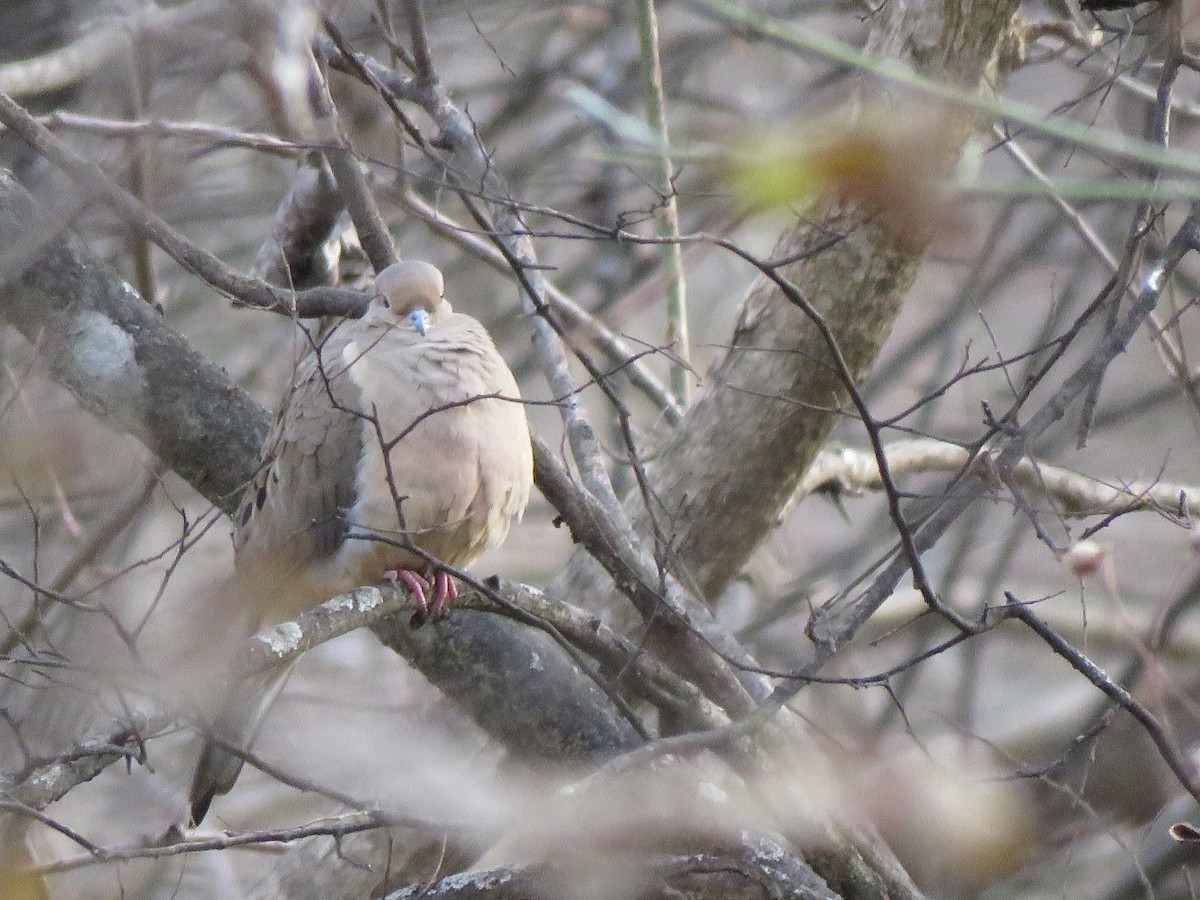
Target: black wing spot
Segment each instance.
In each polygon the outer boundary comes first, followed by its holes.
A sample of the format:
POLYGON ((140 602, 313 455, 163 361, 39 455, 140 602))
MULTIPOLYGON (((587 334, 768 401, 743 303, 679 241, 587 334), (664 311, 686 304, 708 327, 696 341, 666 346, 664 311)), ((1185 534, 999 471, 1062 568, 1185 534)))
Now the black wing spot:
POLYGON ((253 505, 247 502, 241 509, 239 517, 239 525, 243 527, 248 523, 252 515, 253 509, 253 505))
POLYGON ((255 505, 260 511, 263 507, 267 497, 267 489, 265 484, 258 489, 255 501, 255 505))

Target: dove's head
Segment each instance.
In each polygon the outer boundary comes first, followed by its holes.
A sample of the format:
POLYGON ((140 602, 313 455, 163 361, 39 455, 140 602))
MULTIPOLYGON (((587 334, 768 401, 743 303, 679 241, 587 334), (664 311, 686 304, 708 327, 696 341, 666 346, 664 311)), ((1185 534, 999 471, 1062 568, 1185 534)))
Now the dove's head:
POLYGON ((409 322, 418 333, 424 335, 431 324, 451 312, 449 303, 444 299, 444 277, 439 269, 425 261, 407 260, 390 265, 376 276, 376 295, 367 314, 369 318, 382 315, 409 322))

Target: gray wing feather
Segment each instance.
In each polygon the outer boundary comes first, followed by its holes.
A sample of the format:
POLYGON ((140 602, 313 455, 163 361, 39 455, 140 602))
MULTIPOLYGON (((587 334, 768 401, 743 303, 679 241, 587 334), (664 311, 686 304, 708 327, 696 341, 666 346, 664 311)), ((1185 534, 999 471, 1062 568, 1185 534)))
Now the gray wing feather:
MULTIPOLYGON (((296 587, 288 578, 290 573, 335 554, 345 539, 349 526, 347 514, 354 501, 356 476, 363 443, 362 420, 354 414, 359 402, 359 388, 346 373, 339 342, 327 341, 319 357, 312 353, 297 367, 296 382, 265 442, 261 470, 246 491, 236 521, 234 537, 236 590, 246 592, 253 610, 242 610, 255 623, 278 612, 272 591, 288 592, 296 587)), ((261 674, 234 688, 211 728, 218 742, 206 741, 191 788, 191 821, 198 825, 214 797, 230 791, 242 767, 242 758, 224 748, 222 742, 248 749, 254 732, 291 665, 285 665, 261 674)))
POLYGON ((363 420, 355 414, 360 405, 359 388, 345 370, 341 354, 342 342, 326 341, 318 357, 312 353, 298 365, 297 380, 264 446, 263 467, 243 498, 233 539, 238 568, 268 562, 275 566, 302 566, 335 555, 348 531, 347 511, 354 504, 356 475, 363 447, 363 420))

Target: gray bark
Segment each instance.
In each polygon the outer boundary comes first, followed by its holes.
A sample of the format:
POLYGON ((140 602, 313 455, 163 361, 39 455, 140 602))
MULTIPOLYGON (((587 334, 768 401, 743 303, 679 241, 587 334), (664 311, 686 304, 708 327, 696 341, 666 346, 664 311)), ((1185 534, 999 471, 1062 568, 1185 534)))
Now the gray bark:
MULTIPOLYGON (((164 324, 156 312, 74 240, 49 230, 33 246, 22 242, 39 213, 11 178, 0 181, 0 240, 11 248, 0 267, 6 286, 0 301, 0 315, 45 350, 52 372, 90 409, 130 432, 223 509, 231 509, 256 463, 267 414, 164 324)), ((729 354, 708 376, 701 396, 650 466, 657 519, 680 563, 710 599, 716 596, 773 526, 846 401, 844 387, 828 366, 828 351, 812 322, 771 284, 759 282, 745 301, 729 354)), ((604 699, 588 678, 539 635, 477 615, 427 635, 405 633, 406 622, 393 623, 378 630, 448 692, 474 702, 476 718, 505 744, 545 756, 596 760, 637 743, 604 699), (498 644, 521 671, 508 681, 491 655, 498 644), (537 673, 534 663, 550 654, 561 677, 537 673), (544 702, 551 681, 564 692, 551 703, 544 702), (504 714, 511 709, 527 710, 531 718, 504 714)), ((775 256, 784 256, 820 241, 833 229, 846 236, 839 244, 782 271, 826 319, 856 379, 866 372, 884 340, 920 262, 920 248, 903 245, 853 207, 829 206, 811 220, 796 223, 781 236, 775 256)), ((980 83, 1017 3, 962 0, 912 3, 891 0, 878 16, 873 47, 934 76, 974 88, 980 83)), ((841 848, 821 868, 854 896, 885 896, 889 877, 901 884, 903 873, 882 873, 887 864, 846 858, 841 848)), ((581 553, 558 583, 565 596, 610 594, 607 578, 581 553)))
POLYGON ((56 227, 10 174, 0 172, 0 246, 7 248, 0 260, 0 316, 38 348, 54 377, 73 392, 83 407, 111 425, 129 432, 213 503, 230 513, 254 470, 269 421, 267 413, 220 370, 189 346, 185 338, 165 325, 160 314, 74 237, 56 227))
MULTIPOLYGON (((771 281, 760 276, 744 301, 728 354, 706 375, 703 389, 677 430, 663 439, 647 466, 654 495, 653 518, 671 543, 670 564, 687 572, 709 602, 714 601, 781 517, 805 471, 841 414, 849 394, 831 363, 830 351, 814 322, 771 281)), ((771 258, 782 259, 824 242, 835 233, 844 240, 780 270, 826 321, 856 381, 869 370, 917 273, 923 250, 872 221, 870 212, 835 202, 794 223, 780 236, 771 258)), ((962 0, 891 2, 881 5, 869 44, 872 51, 908 64, 924 75, 975 91, 988 79, 1018 2, 979 3, 962 0)), ((611 584, 592 559, 580 551, 552 588, 567 597, 609 597, 611 584)), ((640 496, 632 495, 627 504, 642 534, 651 535, 653 526, 640 496)), ((959 140, 966 140, 973 123, 961 118, 959 140)))

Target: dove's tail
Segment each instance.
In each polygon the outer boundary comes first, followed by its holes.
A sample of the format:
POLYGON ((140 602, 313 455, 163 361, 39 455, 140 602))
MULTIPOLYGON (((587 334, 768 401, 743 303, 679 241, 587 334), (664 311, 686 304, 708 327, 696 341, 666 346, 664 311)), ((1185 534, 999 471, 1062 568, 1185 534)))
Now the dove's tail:
POLYGON ((230 792, 244 764, 244 758, 230 748, 236 748, 244 753, 250 751, 260 725, 291 671, 290 663, 252 676, 234 690, 210 728, 198 762, 189 793, 190 821, 193 826, 200 824, 215 797, 230 792))

